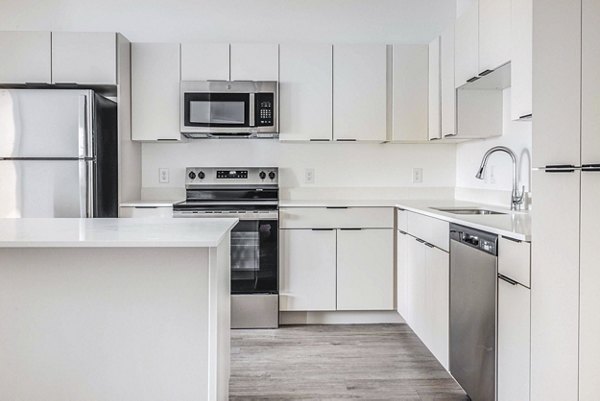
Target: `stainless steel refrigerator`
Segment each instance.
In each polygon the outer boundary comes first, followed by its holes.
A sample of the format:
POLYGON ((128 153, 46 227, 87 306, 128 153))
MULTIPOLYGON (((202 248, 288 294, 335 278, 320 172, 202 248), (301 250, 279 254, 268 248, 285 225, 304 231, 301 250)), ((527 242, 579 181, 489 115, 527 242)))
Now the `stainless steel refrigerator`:
POLYGON ((60 89, 0 89, 0 217, 118 217, 118 173, 117 104, 91 90, 60 89))

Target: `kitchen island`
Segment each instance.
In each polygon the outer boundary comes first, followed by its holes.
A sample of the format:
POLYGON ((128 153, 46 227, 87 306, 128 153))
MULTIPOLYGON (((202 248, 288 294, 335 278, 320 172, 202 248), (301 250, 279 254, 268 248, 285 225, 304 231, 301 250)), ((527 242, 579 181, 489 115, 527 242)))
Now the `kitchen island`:
POLYGON ((162 401, 223 400, 228 399, 230 306, 230 232, 238 219, 0 219, 0 399, 42 401, 87 400, 117 401, 128 400, 162 401))

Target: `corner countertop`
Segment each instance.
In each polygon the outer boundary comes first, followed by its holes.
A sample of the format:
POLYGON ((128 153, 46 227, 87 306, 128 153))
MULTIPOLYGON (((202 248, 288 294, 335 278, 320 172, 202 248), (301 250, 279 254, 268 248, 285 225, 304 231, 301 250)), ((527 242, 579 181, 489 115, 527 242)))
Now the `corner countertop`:
POLYGON ((451 199, 441 200, 434 200, 280 200, 279 204, 280 208, 305 207, 392 207, 399 208, 453 223, 462 225, 514 239, 529 242, 531 241, 531 214, 526 211, 514 211, 501 207, 451 199), (495 215, 459 215, 440 211, 433 208, 443 208, 468 207, 483 208, 504 213, 495 215))
POLYGON ((153 218, 149 219, 119 219, 115 218, 97 219, 63 218, 23 218, 19 219, 0 219, 0 248, 55 247, 149 247, 217 247, 239 220, 234 218, 186 219, 153 218))

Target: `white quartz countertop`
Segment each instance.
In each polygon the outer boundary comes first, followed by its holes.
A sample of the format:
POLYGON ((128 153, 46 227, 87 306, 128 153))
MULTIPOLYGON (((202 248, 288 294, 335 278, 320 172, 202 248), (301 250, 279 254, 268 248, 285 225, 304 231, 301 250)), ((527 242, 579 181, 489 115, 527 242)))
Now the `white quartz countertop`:
POLYGON ((415 212, 452 223, 459 224, 515 239, 523 241, 531 241, 531 217, 529 212, 524 211, 514 212, 507 208, 451 199, 443 200, 438 199, 434 200, 280 200, 279 207, 291 207, 395 207, 415 212), (440 211, 433 208, 455 208, 458 207, 468 207, 483 208, 504 213, 493 215, 459 215, 440 211))
POLYGON ((53 219, 22 218, 24 219, 0 219, 0 248, 43 247, 197 247, 217 247, 239 220, 234 218, 186 219, 157 218, 143 219, 120 219, 114 218, 96 219, 61 218, 53 219))

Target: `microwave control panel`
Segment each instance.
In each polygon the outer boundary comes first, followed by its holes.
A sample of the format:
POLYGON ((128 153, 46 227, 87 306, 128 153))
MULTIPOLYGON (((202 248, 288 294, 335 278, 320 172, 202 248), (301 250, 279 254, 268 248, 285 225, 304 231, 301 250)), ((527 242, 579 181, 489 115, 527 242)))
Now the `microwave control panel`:
POLYGON ((256 111, 255 119, 256 123, 256 126, 274 126, 274 94, 272 93, 255 93, 256 111))

